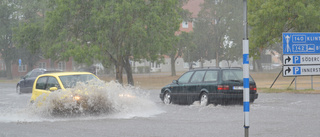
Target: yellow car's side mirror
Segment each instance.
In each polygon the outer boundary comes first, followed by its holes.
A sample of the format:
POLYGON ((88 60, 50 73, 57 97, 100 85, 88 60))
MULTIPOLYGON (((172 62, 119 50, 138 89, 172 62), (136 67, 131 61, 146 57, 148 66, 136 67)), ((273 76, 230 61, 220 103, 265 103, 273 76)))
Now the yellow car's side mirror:
POLYGON ((48 90, 53 91, 55 91, 59 89, 56 87, 52 87, 48 90))

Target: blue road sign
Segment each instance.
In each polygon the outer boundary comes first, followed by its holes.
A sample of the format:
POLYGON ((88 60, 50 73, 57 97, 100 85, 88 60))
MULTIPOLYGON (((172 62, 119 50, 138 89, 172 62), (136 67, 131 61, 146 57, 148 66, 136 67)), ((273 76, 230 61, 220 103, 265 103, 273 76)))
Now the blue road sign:
POLYGON ((284 33, 282 34, 283 48, 283 54, 319 54, 320 52, 320 33, 284 33))
POLYGON ((19 68, 21 65, 21 59, 19 59, 19 68))

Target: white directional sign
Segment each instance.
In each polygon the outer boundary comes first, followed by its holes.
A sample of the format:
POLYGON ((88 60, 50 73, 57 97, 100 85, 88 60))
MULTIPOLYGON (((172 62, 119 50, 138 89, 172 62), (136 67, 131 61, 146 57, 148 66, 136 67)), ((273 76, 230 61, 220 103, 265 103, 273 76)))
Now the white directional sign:
POLYGON ((304 65, 302 66, 283 66, 283 76, 307 76, 316 75, 320 75, 320 65, 304 65))
POLYGON ((320 55, 283 55, 283 65, 320 65, 320 55))

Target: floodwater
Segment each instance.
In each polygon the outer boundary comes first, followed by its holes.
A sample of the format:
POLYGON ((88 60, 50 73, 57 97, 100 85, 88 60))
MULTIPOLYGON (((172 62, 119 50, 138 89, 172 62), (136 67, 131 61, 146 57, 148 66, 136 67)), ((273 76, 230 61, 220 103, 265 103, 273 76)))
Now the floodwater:
MULTIPOLYGON (((28 105, 31 94, 25 94, 19 95, 15 93, 15 84, 0 83, 1 90, 0 103, 0 137, 41 136, 53 137, 58 136, 78 137, 81 136, 93 136, 102 137, 109 136, 116 137, 120 136, 137 137, 165 137, 169 136, 180 137, 192 137, 196 136, 211 137, 221 136, 226 137, 233 137, 244 136, 244 132, 243 123, 244 119, 243 108, 241 105, 209 105, 202 108, 197 101, 191 105, 164 105, 159 97, 160 90, 144 90, 133 87, 122 87, 113 82, 107 86, 101 86, 103 90, 96 90, 107 97, 112 97, 111 106, 116 111, 100 113, 96 115, 60 116, 56 117, 48 114, 47 111, 36 111, 28 105), (134 98, 122 100, 119 94, 123 93, 129 94, 136 97, 134 98), (108 91, 113 94, 104 93, 108 91)), ((250 105, 250 122, 249 135, 256 137, 311 137, 320 136, 320 108, 320 94, 301 94, 279 93, 259 93, 259 97, 254 103, 250 105)))
POLYGON ((122 118, 126 119, 134 117, 149 117, 158 114, 163 113, 163 110, 156 106, 155 102, 149 99, 149 93, 135 87, 124 87, 117 83, 112 81, 107 83, 103 82, 95 82, 88 85, 80 83, 73 89, 68 89, 65 91, 56 91, 46 96, 45 94, 39 96, 33 103, 29 103, 31 94, 27 94, 17 95, 12 89, 7 92, 6 87, 3 87, 3 91, 7 96, 0 99, 0 104, 1 108, 0 113, 0 122, 24 122, 59 121, 93 119, 116 118, 122 118), (72 94, 76 94, 86 98, 84 105, 79 105, 73 101, 72 94), (58 109, 61 114, 59 114, 53 112, 58 109), (71 110, 76 107, 78 108, 76 112, 71 110), (89 111, 85 108, 92 108, 89 111))

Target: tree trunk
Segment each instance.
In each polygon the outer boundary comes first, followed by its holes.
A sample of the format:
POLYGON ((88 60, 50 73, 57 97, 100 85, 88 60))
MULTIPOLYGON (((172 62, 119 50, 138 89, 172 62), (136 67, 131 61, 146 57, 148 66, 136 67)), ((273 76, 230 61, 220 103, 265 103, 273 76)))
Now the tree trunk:
POLYGON ((133 78, 131 65, 128 57, 125 57, 124 66, 127 76, 127 81, 129 85, 134 86, 134 82, 133 78))
POLYGON ((27 70, 28 72, 32 70, 34 66, 34 63, 30 62, 28 62, 28 66, 27 70))
POLYGON ((189 62, 189 70, 193 69, 193 62, 189 62))
POLYGON ((252 62, 254 62, 253 65, 253 71, 257 72, 262 71, 262 68, 261 61, 256 59, 252 62))
POLYGON ((11 69, 11 65, 12 65, 11 61, 5 61, 6 67, 6 75, 7 79, 13 79, 11 69))
POLYGON ((216 51, 216 67, 219 67, 219 61, 220 63, 219 58, 219 53, 220 52, 216 51))
POLYGON ((50 63, 50 69, 55 69, 54 65, 54 61, 51 59, 49 59, 50 63))
POLYGON ((122 73, 123 67, 119 65, 119 62, 116 66, 116 80, 121 84, 123 84, 123 80, 122 73))
POLYGON ((204 68, 204 62, 202 56, 200 59, 200 68, 204 68))
POLYGON ((258 71, 263 71, 262 64, 261 65, 261 60, 259 60, 261 59, 257 60, 257 63, 258 71))
POLYGON ((171 58, 171 76, 176 76, 175 62, 174 56, 169 57, 171 58))
POLYGON ((253 60, 253 64, 252 62, 253 67, 253 71, 256 72, 257 72, 256 64, 256 60, 253 60))

